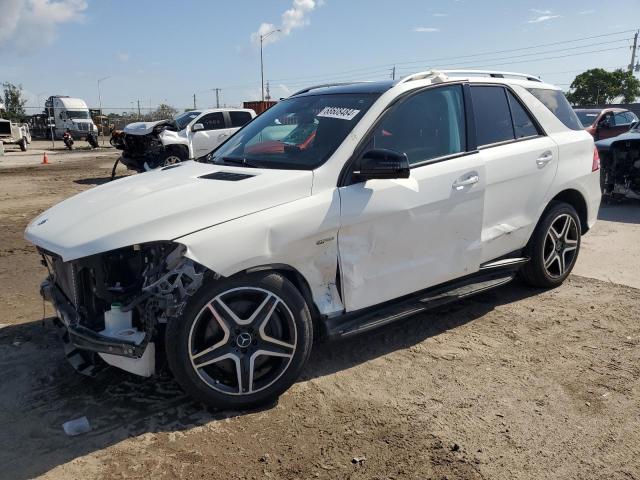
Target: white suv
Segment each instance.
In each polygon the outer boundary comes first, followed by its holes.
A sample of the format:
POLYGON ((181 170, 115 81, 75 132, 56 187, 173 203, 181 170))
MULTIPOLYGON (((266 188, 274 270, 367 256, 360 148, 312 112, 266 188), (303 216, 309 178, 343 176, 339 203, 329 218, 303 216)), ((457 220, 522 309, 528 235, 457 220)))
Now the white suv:
POLYGON ((224 408, 242 408, 273 400, 296 380, 310 354, 313 337, 340 338, 370 330, 446 302, 507 283, 519 272, 530 285, 549 288, 561 284, 575 265, 582 235, 594 224, 600 200, 599 162, 592 138, 583 128, 560 90, 533 77, 510 73, 449 71, 419 73, 395 82, 365 83, 315 87, 296 93, 256 118, 200 162, 186 162, 100 186, 60 203, 30 222, 25 237, 37 245, 50 272, 41 293, 53 303, 68 334, 68 357, 87 373, 105 362, 145 376, 155 372, 157 344, 182 388, 205 403, 224 408))

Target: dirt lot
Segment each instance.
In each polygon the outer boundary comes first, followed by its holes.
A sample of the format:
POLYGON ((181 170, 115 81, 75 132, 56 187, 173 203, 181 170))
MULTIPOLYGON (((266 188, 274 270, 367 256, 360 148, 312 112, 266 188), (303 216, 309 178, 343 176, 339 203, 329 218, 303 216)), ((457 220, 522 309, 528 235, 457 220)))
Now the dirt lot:
POLYGON ((105 158, 72 160, 48 166, 0 167, 0 324, 0 456, 0 478, 96 479, 253 478, 304 479, 315 478, 350 479, 640 479, 640 290, 615 283, 639 274, 636 205, 603 208, 606 219, 586 240, 580 274, 609 280, 603 281, 574 276, 561 288, 541 292, 515 284, 346 342, 317 345, 301 380, 274 405, 250 413, 207 411, 188 399, 168 376, 146 380, 113 370, 92 379, 77 375, 63 358, 58 329, 51 323, 49 306, 44 309, 36 290, 43 273, 34 250, 21 238, 25 226, 39 211, 71 194, 106 181, 113 159, 105 158), (93 432, 72 439, 63 433, 62 422, 84 415, 90 419, 93 432), (609 272, 596 251, 607 243, 617 266, 609 272))

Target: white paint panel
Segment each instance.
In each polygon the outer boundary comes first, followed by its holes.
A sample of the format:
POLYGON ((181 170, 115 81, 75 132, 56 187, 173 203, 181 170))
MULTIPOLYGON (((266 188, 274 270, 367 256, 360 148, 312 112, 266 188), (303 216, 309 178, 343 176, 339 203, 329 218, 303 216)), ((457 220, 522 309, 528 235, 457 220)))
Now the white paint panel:
POLYGON ((58 204, 37 217, 28 226, 24 236, 31 242, 60 255, 67 261, 118 248, 153 241, 171 240, 201 229, 310 196, 313 175, 311 171, 279 170, 228 167, 190 161, 168 170, 160 169, 116 180, 76 195, 58 204), (238 181, 227 181, 198 178, 219 171, 248 174, 254 177, 238 181))
POLYGON ((306 279, 311 289, 315 303, 321 313, 330 314, 344 310, 335 286, 337 259, 337 235, 339 223, 340 201, 337 188, 308 197, 209 228, 178 239, 179 242, 187 246, 187 256, 197 262, 224 276, 228 276, 253 267, 276 264, 286 265, 294 268, 306 279))
POLYGON ((480 155, 473 154, 412 169, 410 178, 398 180, 373 180, 340 188, 342 208, 342 224, 339 235, 339 249, 346 311, 352 311, 392 299, 477 271, 480 263, 480 234, 482 223, 485 173, 480 155), (473 175, 479 176, 479 182, 458 190, 452 187, 455 181, 473 175))

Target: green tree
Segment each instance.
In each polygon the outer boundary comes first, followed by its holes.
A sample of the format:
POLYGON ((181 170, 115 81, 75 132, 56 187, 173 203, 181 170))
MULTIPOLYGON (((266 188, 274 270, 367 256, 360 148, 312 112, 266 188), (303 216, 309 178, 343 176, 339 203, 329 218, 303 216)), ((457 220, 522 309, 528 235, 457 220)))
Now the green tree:
POLYGON ((25 116, 25 106, 27 101, 23 96, 22 85, 16 85, 6 82, 2 84, 3 90, 3 95, 6 113, 5 116, 12 120, 19 120, 25 116))
POLYGON ((634 102, 636 97, 640 96, 640 81, 634 76, 632 72, 620 69, 610 72, 600 68, 596 68, 584 72, 576 76, 570 87, 570 91, 567 95, 567 99, 574 105, 594 105, 610 103, 618 97, 622 97, 624 103, 629 103, 634 102))
POLYGON ((167 104, 161 103, 158 107, 156 111, 151 113, 152 117, 158 119, 167 119, 171 118, 178 113, 177 109, 167 104))

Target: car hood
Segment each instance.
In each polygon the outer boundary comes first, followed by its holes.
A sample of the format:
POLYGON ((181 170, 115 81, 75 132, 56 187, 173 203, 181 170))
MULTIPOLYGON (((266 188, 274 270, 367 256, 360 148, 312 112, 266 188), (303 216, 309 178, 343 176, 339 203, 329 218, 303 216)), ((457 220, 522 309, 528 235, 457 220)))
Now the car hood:
POLYGON ((153 122, 137 122, 131 123, 125 126, 123 130, 126 133, 132 135, 146 135, 152 132, 154 127, 161 125, 168 125, 172 123, 172 121, 167 119, 153 122))
POLYGON ((56 205, 32 220, 25 232, 25 238, 36 245, 61 256, 66 261, 145 242, 173 240, 196 231, 309 196, 311 192, 313 173, 309 171, 238 168, 189 161, 177 165, 123 178, 78 194, 56 205), (242 179, 228 179, 233 174, 252 175, 242 179))
POLYGON ((619 141, 632 140, 636 140, 640 139, 640 132, 628 132, 622 134, 615 137, 612 137, 595 142, 595 144, 599 150, 608 150, 611 146, 613 142, 619 141))

